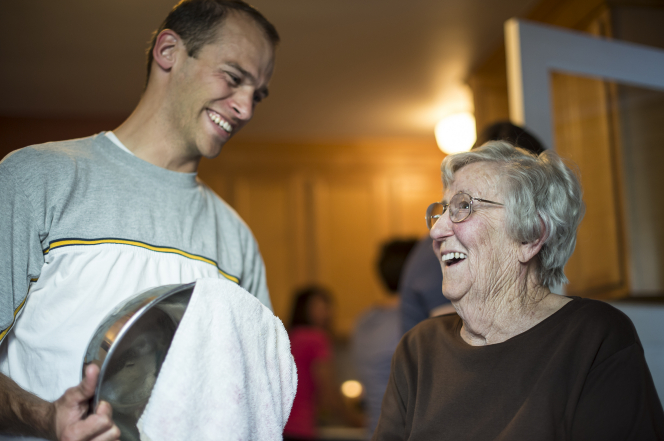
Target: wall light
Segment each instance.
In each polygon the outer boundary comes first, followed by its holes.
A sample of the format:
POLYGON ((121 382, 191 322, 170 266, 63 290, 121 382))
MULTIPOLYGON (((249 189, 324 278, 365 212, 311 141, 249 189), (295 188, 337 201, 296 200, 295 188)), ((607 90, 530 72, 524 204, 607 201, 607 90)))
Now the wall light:
POLYGON ((442 119, 435 127, 435 135, 438 146, 445 154, 453 154, 468 151, 471 149, 476 140, 476 125, 474 116, 468 112, 463 112, 450 115, 442 119))
POLYGON ((353 380, 348 380, 343 383, 341 387, 342 394, 347 397, 353 399, 358 397, 362 394, 363 388, 360 382, 353 380))

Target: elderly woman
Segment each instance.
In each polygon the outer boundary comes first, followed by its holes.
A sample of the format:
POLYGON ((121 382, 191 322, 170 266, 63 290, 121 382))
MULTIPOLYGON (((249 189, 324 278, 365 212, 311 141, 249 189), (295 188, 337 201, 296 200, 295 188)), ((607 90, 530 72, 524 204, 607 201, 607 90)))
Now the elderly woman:
POLYGON ((633 324, 626 316, 608 304, 598 301, 553 294, 549 289, 567 281, 562 269, 575 248, 576 231, 584 212, 580 185, 575 175, 555 153, 548 151, 536 156, 502 141, 491 142, 476 150, 446 157, 442 165, 444 201, 430 205, 426 217, 443 273, 443 295, 452 301, 457 313, 425 320, 404 336, 394 356, 390 381, 383 400, 381 416, 373 440, 645 440, 664 439, 664 415, 633 324))

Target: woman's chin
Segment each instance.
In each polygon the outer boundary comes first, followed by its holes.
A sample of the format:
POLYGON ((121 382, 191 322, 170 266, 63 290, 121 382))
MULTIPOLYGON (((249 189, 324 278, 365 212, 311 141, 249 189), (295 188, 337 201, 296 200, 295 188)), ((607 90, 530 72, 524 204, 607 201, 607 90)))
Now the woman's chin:
POLYGON ((442 292, 443 296, 452 302, 456 302, 460 300, 464 296, 465 292, 458 287, 457 286, 453 287, 447 287, 443 284, 442 292))

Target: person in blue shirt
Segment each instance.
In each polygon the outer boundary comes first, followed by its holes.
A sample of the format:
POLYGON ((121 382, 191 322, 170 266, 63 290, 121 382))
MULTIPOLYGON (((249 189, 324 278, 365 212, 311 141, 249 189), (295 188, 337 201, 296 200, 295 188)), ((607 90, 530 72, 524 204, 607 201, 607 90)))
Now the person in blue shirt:
POLYGON ((398 288, 405 261, 416 243, 415 239, 389 241, 382 246, 377 265, 382 280, 391 295, 390 301, 373 307, 367 311, 359 318, 354 331, 352 345, 354 359, 359 378, 365 389, 365 401, 368 414, 368 435, 372 434, 377 424, 381 409, 381 404, 389 378, 392 357, 402 335, 398 307, 399 296, 398 288))

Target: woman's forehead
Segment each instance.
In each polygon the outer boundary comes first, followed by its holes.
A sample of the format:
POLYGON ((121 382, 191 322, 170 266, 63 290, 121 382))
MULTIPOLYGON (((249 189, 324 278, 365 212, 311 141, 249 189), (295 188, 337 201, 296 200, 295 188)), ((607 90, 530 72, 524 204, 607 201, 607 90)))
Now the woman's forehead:
POLYGON ((502 193, 502 189, 500 188, 499 167, 495 164, 487 162, 478 162, 464 166, 456 172, 450 186, 445 190, 445 196, 448 201, 454 194, 461 192, 465 192, 474 197, 480 197, 485 198, 496 197, 502 193))

